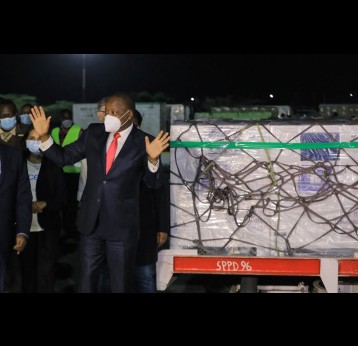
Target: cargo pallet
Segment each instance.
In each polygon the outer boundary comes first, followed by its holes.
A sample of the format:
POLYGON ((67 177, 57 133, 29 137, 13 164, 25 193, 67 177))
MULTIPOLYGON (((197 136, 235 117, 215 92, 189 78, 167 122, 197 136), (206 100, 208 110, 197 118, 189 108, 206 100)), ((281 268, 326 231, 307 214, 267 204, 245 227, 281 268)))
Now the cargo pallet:
POLYGON ((338 277, 358 277, 358 258, 320 258, 274 257, 248 257, 226 256, 206 256, 198 255, 196 250, 179 250, 169 249, 160 251, 158 255, 157 268, 157 288, 160 292, 166 290, 172 279, 174 274, 199 274, 261 276, 299 276, 320 277, 328 293, 338 293, 338 277))

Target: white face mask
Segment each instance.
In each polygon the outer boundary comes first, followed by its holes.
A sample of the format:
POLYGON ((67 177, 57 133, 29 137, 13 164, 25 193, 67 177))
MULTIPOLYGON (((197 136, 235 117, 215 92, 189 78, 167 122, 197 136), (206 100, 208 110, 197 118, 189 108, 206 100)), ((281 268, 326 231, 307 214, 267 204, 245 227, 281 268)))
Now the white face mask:
POLYGON ((122 124, 120 119, 124 117, 129 110, 128 110, 119 118, 118 118, 109 114, 106 115, 104 120, 105 130, 107 132, 113 133, 118 131, 121 127, 127 123, 130 118, 129 118, 122 124))

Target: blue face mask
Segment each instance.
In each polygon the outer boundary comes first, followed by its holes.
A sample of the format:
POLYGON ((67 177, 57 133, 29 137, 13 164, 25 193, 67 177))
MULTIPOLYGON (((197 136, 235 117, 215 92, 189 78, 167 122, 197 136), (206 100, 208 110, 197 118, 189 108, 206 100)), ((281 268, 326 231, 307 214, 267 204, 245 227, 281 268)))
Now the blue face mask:
POLYGON ((13 117, 4 118, 0 119, 0 124, 2 129, 6 131, 8 131, 14 128, 16 124, 16 118, 15 116, 13 117))
POLYGON ((42 141, 30 140, 26 140, 26 146, 29 150, 32 153, 37 156, 38 156, 42 153, 41 152, 39 148, 39 146, 41 142, 42 141))
POLYGON ((30 118, 29 114, 21 114, 20 117, 20 122, 25 125, 31 125, 32 123, 32 122, 30 118))

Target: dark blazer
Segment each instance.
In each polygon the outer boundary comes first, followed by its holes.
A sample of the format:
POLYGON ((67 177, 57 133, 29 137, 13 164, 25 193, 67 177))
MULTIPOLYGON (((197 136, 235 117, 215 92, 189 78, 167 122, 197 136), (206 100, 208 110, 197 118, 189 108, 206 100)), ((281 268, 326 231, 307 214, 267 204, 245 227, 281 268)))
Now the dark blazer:
POLYGON ((105 173, 106 145, 109 133, 105 132, 104 124, 90 124, 88 128, 83 132, 77 141, 63 148, 55 144, 43 153, 61 167, 67 164, 72 164, 85 158, 87 159, 88 168, 86 185, 81 200, 81 208, 78 214, 78 230, 83 234, 87 235, 92 233, 98 225, 104 235, 105 239, 113 241, 133 242, 137 241, 139 233, 139 188, 142 178, 150 188, 160 188, 163 183, 163 175, 161 163, 156 173, 149 172, 148 159, 145 147, 145 134, 134 126, 108 173, 105 173))
POLYGON ((16 148, 0 143, 0 209, 1 213, 0 228, 0 251, 6 254, 9 250, 11 245, 15 245, 15 234, 22 233, 29 235, 32 218, 32 197, 26 162, 25 156, 22 151, 16 148))
POLYGON ((45 230, 60 230, 61 226, 60 210, 64 206, 66 199, 66 189, 63 169, 57 166, 45 157, 43 159, 36 185, 36 196, 37 200, 46 201, 47 204, 41 213, 37 213, 39 225, 45 230))
POLYGON ((148 188, 144 182, 142 182, 140 188, 140 236, 137 249, 136 260, 136 265, 140 266, 152 264, 155 264, 157 260, 157 253, 158 249, 157 244, 157 232, 164 232, 168 233, 170 227, 169 222, 168 202, 166 192, 164 186, 159 189, 154 190, 148 188))

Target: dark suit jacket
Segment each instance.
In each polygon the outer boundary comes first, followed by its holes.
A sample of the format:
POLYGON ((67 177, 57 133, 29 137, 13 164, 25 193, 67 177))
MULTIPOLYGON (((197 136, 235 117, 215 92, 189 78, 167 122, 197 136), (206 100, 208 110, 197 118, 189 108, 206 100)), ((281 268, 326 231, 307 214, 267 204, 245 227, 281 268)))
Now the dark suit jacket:
POLYGON ((39 225, 45 230, 60 230, 61 226, 60 210, 64 206, 66 199, 66 189, 63 169, 57 166, 45 157, 43 159, 36 185, 36 196, 37 200, 46 201, 47 204, 41 213, 37 213, 39 225))
POLYGON ((81 200, 81 208, 78 214, 78 230, 83 234, 87 235, 92 233, 98 225, 107 240, 129 242, 136 242, 139 234, 139 186, 142 178, 150 188, 159 188, 163 183, 163 175, 161 162, 157 173, 151 173, 148 167, 148 160, 145 147, 145 134, 134 126, 108 173, 105 173, 106 149, 106 144, 109 134, 105 131, 104 124, 91 124, 81 135, 77 141, 63 148, 55 144, 43 153, 61 167, 67 164, 72 164, 86 158, 88 167, 87 182, 81 200))
POLYGON ((170 225, 169 224, 168 202, 165 188, 164 187, 154 190, 148 188, 144 182, 142 182, 140 188, 140 236, 137 249, 136 260, 136 265, 140 266, 152 264, 155 264, 157 260, 157 253, 158 249, 157 244, 157 232, 164 232, 168 233, 170 225))
POLYGON ((23 152, 16 148, 0 143, 0 211, 1 215, 0 222, 0 252, 6 254, 9 250, 11 245, 15 245, 15 235, 19 233, 29 234, 32 218, 32 197, 26 162, 23 152))

